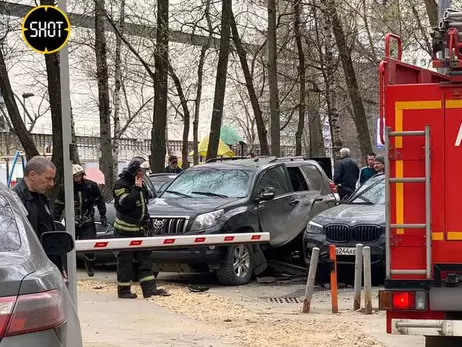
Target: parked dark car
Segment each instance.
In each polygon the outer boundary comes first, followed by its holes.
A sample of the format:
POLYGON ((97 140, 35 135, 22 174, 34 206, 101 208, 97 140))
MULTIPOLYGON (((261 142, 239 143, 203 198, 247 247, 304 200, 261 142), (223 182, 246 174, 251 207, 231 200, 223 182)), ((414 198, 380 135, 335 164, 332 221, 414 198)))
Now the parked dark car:
POLYGON ((26 216, 27 212, 24 206, 17 196, 4 185, 0 183, 0 347, 35 346, 40 347, 69 346, 82 347, 82 339, 79 318, 72 302, 62 274, 58 269, 48 258, 44 250, 51 255, 62 255, 72 250, 74 246, 71 236, 65 232, 44 233, 41 244, 26 216))
POLYGON ((328 249, 329 245, 334 244, 337 250, 337 264, 355 265, 355 256, 356 244, 360 243, 371 248, 371 256, 372 264, 379 266, 382 270, 385 265, 385 189, 384 174, 379 174, 366 181, 350 198, 336 206, 320 213, 309 222, 304 235, 305 261, 308 267, 311 261, 312 249, 316 247, 320 248, 320 255, 318 268, 320 279, 327 280, 329 273, 329 256, 328 249))
POLYGON ((291 158, 260 157, 251 159, 226 160, 222 159, 192 167, 185 171, 166 187, 160 195, 148 205, 153 228, 158 235, 175 234, 198 234, 233 233, 267 231, 272 236, 269 244, 259 246, 253 245, 213 246, 174 248, 153 251, 154 270, 160 272, 216 271, 221 283, 227 285, 241 285, 249 282, 254 272, 259 274, 266 266, 264 254, 280 254, 297 250, 303 254, 302 243, 303 233, 309 220, 319 213, 335 205, 336 201, 331 188, 328 177, 317 161, 304 158, 291 158))

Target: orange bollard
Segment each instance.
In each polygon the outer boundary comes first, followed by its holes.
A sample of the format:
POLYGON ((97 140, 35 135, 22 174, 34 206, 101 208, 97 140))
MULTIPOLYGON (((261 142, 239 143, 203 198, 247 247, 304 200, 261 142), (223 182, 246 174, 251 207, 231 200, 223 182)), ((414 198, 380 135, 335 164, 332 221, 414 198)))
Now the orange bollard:
POLYGON ((332 306, 332 313, 338 313, 338 307, 337 276, 337 268, 336 249, 335 245, 329 245, 329 257, 331 266, 330 279, 332 306))

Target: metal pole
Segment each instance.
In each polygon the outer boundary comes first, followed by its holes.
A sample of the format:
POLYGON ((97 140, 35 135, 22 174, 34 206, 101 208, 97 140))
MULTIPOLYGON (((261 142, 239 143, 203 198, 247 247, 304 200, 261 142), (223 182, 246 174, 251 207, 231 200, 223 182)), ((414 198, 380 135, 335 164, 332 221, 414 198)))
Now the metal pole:
POLYGON ((336 246, 334 245, 329 245, 329 257, 331 264, 330 280, 331 292, 332 309, 332 313, 338 313, 338 295, 337 272, 337 265, 336 250, 336 246))
POLYGON ((372 292, 371 269, 371 250, 369 246, 365 246, 367 247, 364 247, 364 292, 365 298, 364 313, 367 314, 372 314, 372 292))
MULTIPOLYGON (((72 170, 72 163, 70 157, 70 148, 72 143, 71 128, 70 86, 69 69, 69 56, 68 47, 66 44, 60 51, 60 81, 61 93, 62 123, 63 161, 65 204, 65 213, 66 229, 75 241, 74 208, 74 204, 72 170)), ((68 254, 67 261, 69 284, 69 289, 70 295, 77 310, 77 294, 76 271, 76 254, 75 249, 68 254)), ((67 13, 67 0, 58 0, 58 6, 63 12, 67 13)))
POLYGON ((315 280, 316 276, 318 262, 320 250, 318 247, 313 247, 312 254, 309 269, 306 288, 305 295, 302 312, 305 313, 309 313, 312 296, 314 289, 315 280))
POLYGON ((360 310, 361 306, 361 292, 362 286, 363 256, 363 245, 361 244, 356 244, 355 266, 354 291, 354 309, 355 311, 360 310))
POLYGON ((426 226, 426 265, 427 279, 432 279, 432 242, 431 219, 431 149, 430 126, 426 124, 425 131, 425 192, 426 226))
POLYGON ((385 127, 385 176, 385 213, 386 217, 385 234, 385 248, 386 278, 389 279, 391 278, 391 241, 390 243, 391 234, 390 223, 391 225, 390 187, 390 162, 389 158, 390 152, 390 146, 389 139, 390 127, 385 127))

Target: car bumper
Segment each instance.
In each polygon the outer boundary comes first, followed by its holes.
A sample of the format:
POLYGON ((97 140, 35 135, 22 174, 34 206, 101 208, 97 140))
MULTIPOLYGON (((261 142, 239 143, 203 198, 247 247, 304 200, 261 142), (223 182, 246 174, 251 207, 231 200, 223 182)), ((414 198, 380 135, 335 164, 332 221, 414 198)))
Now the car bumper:
POLYGON ((23 346, 46 347, 64 347, 65 343, 59 339, 57 332, 53 329, 48 329, 48 330, 27 334, 8 337, 0 339, 0 347, 14 347, 23 346))
MULTIPOLYGON (((304 256, 306 265, 310 264, 312 252, 314 247, 320 248, 319 263, 329 263, 329 246, 334 245, 338 247, 355 248, 360 242, 334 243, 327 241, 325 234, 314 234, 305 232, 303 242, 304 256)), ((385 262, 385 241, 382 236, 379 240, 371 243, 365 242, 360 243, 364 246, 369 246, 371 250, 371 265, 382 264, 385 262)), ((355 255, 341 255, 337 254, 337 264, 344 264, 355 265, 355 255)))

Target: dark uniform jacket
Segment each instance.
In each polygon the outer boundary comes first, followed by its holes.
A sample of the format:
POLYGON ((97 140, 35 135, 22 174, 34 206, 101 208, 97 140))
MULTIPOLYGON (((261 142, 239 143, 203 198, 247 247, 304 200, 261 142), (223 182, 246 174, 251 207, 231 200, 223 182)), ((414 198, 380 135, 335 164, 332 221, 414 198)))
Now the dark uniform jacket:
POLYGON ((356 183, 359 177, 360 170, 357 164, 352 158, 348 156, 343 158, 339 160, 335 168, 334 177, 334 183, 337 185, 341 184, 342 186, 354 191, 356 186, 356 183))
MULTIPOLYGON (((101 217, 106 216, 106 205, 100 189, 96 182, 86 179, 85 179, 80 183, 74 182, 74 198, 75 224, 78 226, 84 226, 92 224, 95 222, 94 214, 95 214, 94 206, 96 205, 99 211, 101 217)), ((54 205, 54 216, 55 220, 60 220, 65 206, 64 199, 64 187, 61 187, 54 205)))
POLYGON ((30 223, 40 240, 41 240, 41 236, 44 232, 55 231, 54 219, 51 213, 50 204, 49 200, 45 195, 36 193, 31 193, 28 188, 23 179, 21 179, 12 190, 16 193, 23 203, 28 213, 27 217, 30 223))
POLYGON ((116 211, 116 218, 114 224, 114 228, 121 232, 130 233, 130 232, 137 233, 146 228, 149 216, 147 206, 148 202, 149 192, 144 182, 142 188, 136 186, 134 177, 127 171, 115 183, 113 190, 114 204, 116 211))

